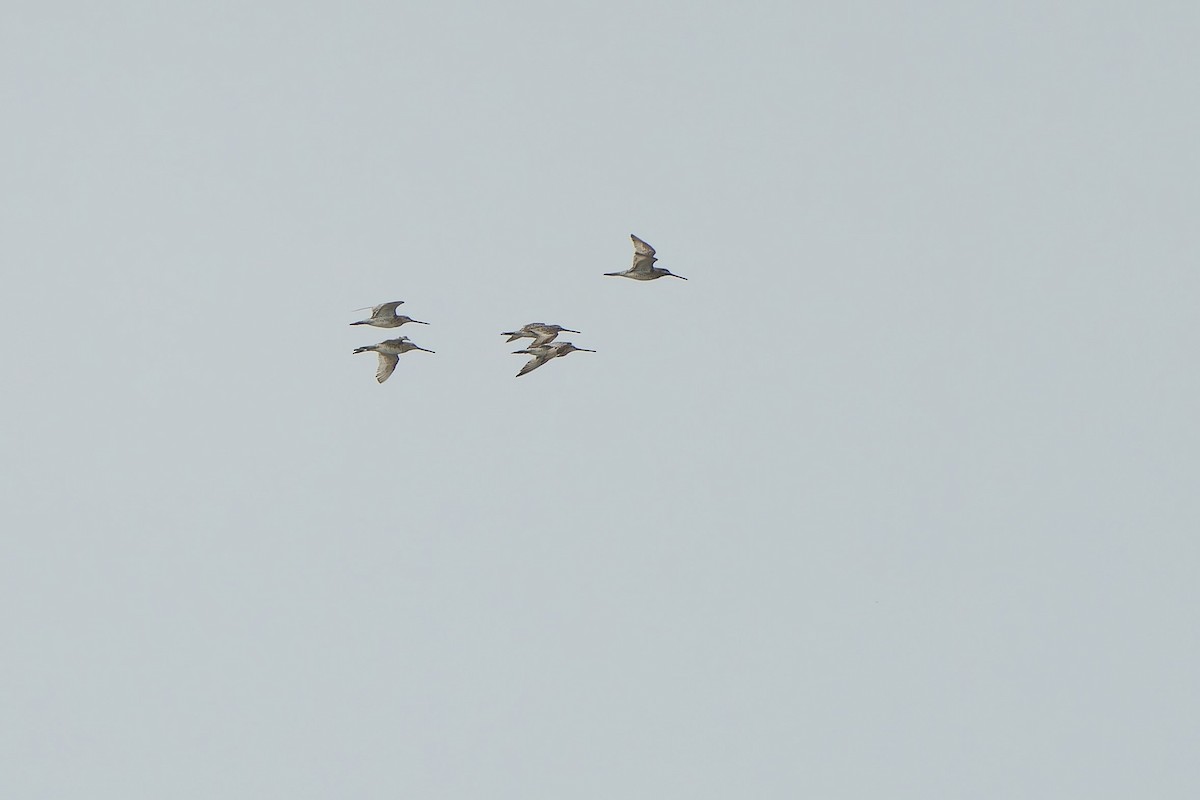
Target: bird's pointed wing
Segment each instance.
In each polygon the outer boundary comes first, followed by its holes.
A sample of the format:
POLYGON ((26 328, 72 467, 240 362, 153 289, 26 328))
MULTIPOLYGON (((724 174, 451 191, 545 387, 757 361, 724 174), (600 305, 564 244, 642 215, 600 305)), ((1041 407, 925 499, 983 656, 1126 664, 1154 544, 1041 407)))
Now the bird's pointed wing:
POLYGON ((522 376, 546 363, 549 359, 548 357, 539 355, 534 357, 525 364, 517 374, 516 377, 522 376))
POLYGON ((649 272, 657 260, 655 256, 656 251, 647 243, 632 233, 630 237, 633 243, 634 253, 631 270, 638 272, 649 272))
POLYGON ((390 354, 378 353, 378 364, 376 376, 377 382, 382 383, 388 379, 395 369, 398 362, 398 356, 390 354))
POLYGON ((547 344, 553 341, 558 336, 558 332, 553 330, 543 328, 535 332, 534 341, 530 347, 535 347, 547 344))
POLYGON ((395 311, 398 306, 404 303, 404 301, 393 301, 375 306, 371 309, 373 318, 387 318, 395 316, 395 311))

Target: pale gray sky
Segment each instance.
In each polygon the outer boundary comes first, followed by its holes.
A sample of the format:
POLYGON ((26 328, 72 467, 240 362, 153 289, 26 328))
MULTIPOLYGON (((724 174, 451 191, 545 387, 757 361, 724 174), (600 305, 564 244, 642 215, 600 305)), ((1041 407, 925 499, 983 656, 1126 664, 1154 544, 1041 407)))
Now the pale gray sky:
POLYGON ((25 799, 242 798, 863 798, 1197 798, 1200 709, 1198 329, 1200 10, 1188 2, 683 3, 17 2, 0 25, 0 237, 4 275, 0 581, 0 796, 25 799), (431 326, 406 333, 438 354, 407 354, 387 384, 373 382, 374 358, 349 352, 390 332, 349 327, 355 308, 393 299, 431 326), (535 319, 578 327, 577 345, 594 348, 524 376, 498 332, 535 319), (600 276, 629 266, 631 231, 657 247, 662 265, 691 280, 639 283, 600 276))

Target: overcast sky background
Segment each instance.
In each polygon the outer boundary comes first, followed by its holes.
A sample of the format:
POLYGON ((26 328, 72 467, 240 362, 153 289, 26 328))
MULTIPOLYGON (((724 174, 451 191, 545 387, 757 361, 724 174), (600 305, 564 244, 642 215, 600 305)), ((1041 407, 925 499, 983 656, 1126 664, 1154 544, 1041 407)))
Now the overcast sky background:
POLYGON ((1200 735, 1198 270, 1200 10, 1186 2, 555 3, 351 2, 49 3, 8 2, 0 32, 0 258, 3 262, 0 610, 0 796, 32 798, 1195 798, 1200 735), (355 308, 394 299, 431 326, 402 330, 436 354, 408 353, 386 385, 374 383, 375 356, 349 353, 395 332, 350 326, 355 308), (523 361, 497 333, 536 319, 579 329, 580 352, 514 381, 523 361), (661 265, 691 280, 642 283, 600 276, 629 266, 631 231, 657 247, 661 265))

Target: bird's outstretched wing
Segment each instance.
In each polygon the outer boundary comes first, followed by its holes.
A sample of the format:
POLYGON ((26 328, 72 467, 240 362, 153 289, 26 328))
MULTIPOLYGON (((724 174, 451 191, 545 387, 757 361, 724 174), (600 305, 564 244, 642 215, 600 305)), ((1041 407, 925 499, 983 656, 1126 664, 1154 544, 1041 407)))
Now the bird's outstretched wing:
POLYGON ((392 354, 378 353, 378 365, 376 375, 377 382, 382 383, 388 379, 394 371, 398 362, 398 356, 392 354))
POLYGON ((522 376, 546 363, 550 358, 546 356, 538 355, 528 361, 517 374, 516 377, 522 376))
POLYGON ((547 344, 555 340, 558 335, 558 331, 545 328, 534 330, 534 341, 529 347, 535 347, 547 344))
POLYGON ((397 307, 405 302, 403 301, 393 301, 375 306, 371 309, 371 316, 374 318, 389 318, 395 316, 395 312, 397 307))
POLYGON ((631 270, 638 272, 649 272, 657 260, 654 248, 644 241, 635 235, 631 234, 630 237, 633 243, 634 253, 631 270))

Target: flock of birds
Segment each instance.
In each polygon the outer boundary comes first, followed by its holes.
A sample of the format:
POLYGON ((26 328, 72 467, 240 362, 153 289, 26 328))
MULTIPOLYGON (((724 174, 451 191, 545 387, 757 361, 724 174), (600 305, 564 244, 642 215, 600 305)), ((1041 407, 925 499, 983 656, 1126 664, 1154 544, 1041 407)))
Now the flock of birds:
MULTIPOLYGON (((526 338, 534 339, 531 345, 512 353, 533 356, 515 376, 520 377, 556 358, 575 352, 597 352, 589 349, 578 347, 569 341, 555 342, 558 335, 565 332, 581 333, 559 325, 536 322, 527 324, 516 330, 501 333, 510 342, 526 338)), ((375 352, 378 357, 376 379, 380 384, 387 380, 395 370, 400 355, 413 350, 433 353, 434 351, 418 346, 405 335, 357 348, 352 353, 375 352)), ((656 251, 647 242, 631 234, 634 250, 632 267, 622 272, 605 273, 606 276, 624 277, 641 281, 653 280, 667 276, 688 280, 656 265, 656 251)), ((408 323, 430 324, 395 312, 405 301, 392 301, 371 307, 371 317, 349 324, 388 328, 396 328, 408 323)))

